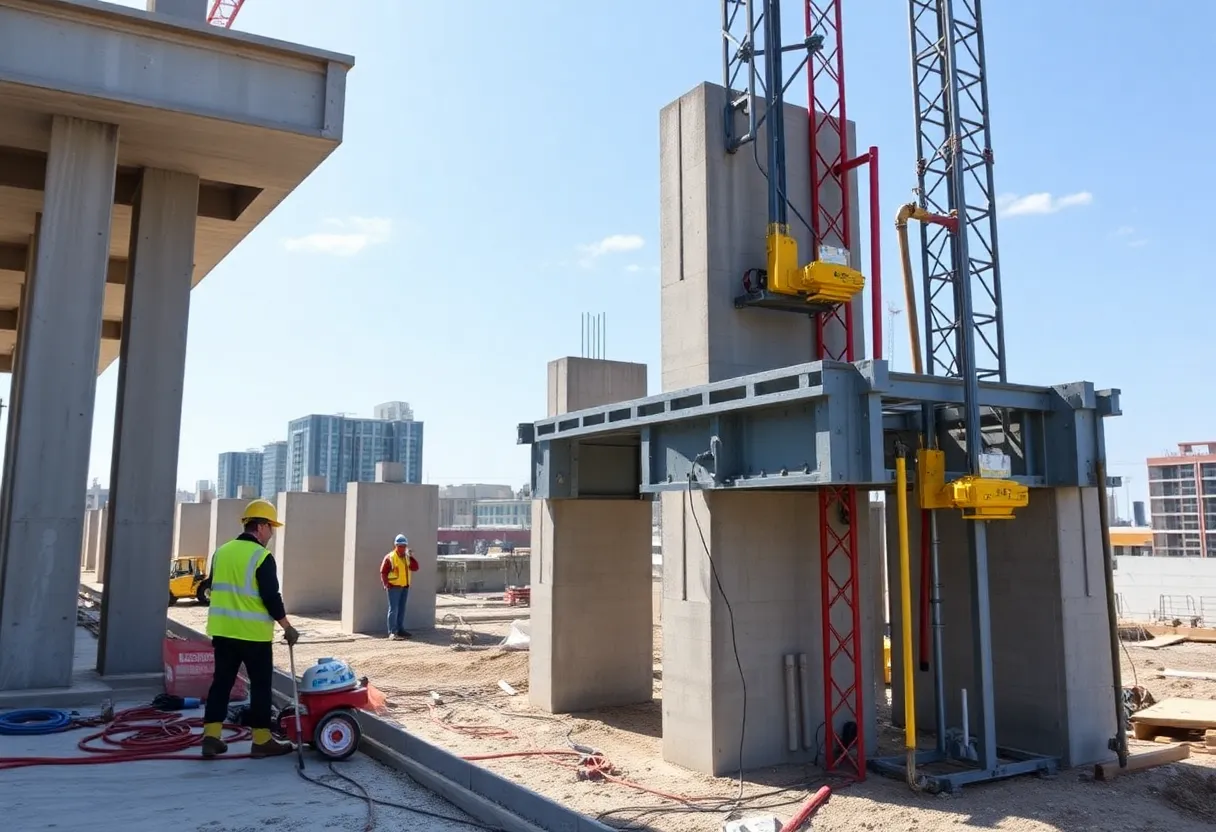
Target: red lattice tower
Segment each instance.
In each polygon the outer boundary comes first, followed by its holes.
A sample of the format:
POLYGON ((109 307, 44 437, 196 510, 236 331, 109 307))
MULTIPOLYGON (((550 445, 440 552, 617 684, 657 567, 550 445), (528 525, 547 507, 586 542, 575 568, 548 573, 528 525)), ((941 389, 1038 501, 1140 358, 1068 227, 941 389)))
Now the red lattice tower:
MULTIPOLYGON (((824 693, 825 697, 825 756, 827 769, 846 768, 864 779, 865 761, 859 579, 856 488, 849 486, 828 486, 818 490, 820 529, 824 693), (855 730, 844 727, 851 722, 855 730)), ((811 222, 817 259, 819 245, 840 246, 853 254, 854 241, 850 210, 848 141, 841 8, 841 0, 805 0, 806 36, 823 35, 822 48, 812 52, 807 72, 810 118, 811 222), (824 117, 817 126, 816 113, 824 117)), ((854 304, 846 302, 816 317, 817 357, 821 360, 854 361, 854 304)))
POLYGON ((246 0, 213 0, 207 19, 207 23, 223 28, 230 28, 246 0))

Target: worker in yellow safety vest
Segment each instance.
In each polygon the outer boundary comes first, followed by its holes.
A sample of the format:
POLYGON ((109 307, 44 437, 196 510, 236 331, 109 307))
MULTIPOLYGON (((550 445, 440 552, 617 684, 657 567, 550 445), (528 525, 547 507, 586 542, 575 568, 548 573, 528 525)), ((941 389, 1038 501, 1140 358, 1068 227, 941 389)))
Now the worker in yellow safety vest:
POLYGON ((212 557, 207 633, 211 638, 214 651, 214 674, 205 709, 202 757, 211 758, 228 751, 222 735, 232 688, 243 664, 248 678, 250 695, 249 722, 253 736, 250 757, 257 758, 285 755, 295 750, 292 743, 275 739, 272 735, 272 682, 274 667, 273 644, 276 622, 282 627, 287 643, 294 646, 300 636, 287 617, 279 586, 275 560, 266 547, 276 528, 281 527, 275 506, 267 500, 255 499, 246 506, 242 519, 243 533, 218 549, 212 557))
POLYGON ((407 536, 400 534, 394 539, 394 548, 384 557, 380 569, 381 582, 385 589, 388 603, 387 626, 388 637, 393 640, 410 638, 410 633, 404 629, 406 603, 411 582, 411 574, 420 567, 409 549, 407 536))

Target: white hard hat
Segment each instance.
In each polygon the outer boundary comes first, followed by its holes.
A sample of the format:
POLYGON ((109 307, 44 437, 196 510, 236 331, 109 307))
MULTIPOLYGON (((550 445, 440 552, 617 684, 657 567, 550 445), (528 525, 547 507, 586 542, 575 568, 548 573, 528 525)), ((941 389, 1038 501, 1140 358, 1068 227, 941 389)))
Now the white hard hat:
POLYGON ((398 534, 394 541, 394 545, 408 545, 408 538, 402 534, 398 534))

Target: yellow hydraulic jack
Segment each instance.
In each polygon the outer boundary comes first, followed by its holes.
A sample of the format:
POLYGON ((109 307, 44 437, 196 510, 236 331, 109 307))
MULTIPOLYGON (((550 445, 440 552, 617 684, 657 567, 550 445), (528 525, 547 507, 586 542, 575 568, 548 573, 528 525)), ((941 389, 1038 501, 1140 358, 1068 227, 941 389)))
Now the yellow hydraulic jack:
POLYGON ((766 242, 767 264, 767 289, 778 294, 797 297, 810 304, 837 304, 849 301, 864 289, 865 279, 862 273, 844 263, 833 262, 823 259, 823 255, 804 266, 799 266, 798 242, 790 235, 788 225, 774 223, 769 226, 766 242))
POLYGON ((1013 519, 1015 510, 1027 506, 1029 501, 1029 490, 1027 486, 1005 478, 980 475, 967 475, 948 483, 945 479, 945 453, 940 450, 919 449, 917 455, 919 501, 921 509, 960 509, 965 520, 992 520, 1013 519))

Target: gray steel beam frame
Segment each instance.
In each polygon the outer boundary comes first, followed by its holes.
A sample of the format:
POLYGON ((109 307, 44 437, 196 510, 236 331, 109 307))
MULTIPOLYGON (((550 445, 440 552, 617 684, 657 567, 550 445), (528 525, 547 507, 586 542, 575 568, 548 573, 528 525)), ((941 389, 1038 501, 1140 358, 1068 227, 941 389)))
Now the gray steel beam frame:
MULTIPOLYGON (((518 426, 518 443, 533 445, 533 494, 544 499, 627 498, 687 487, 689 478, 704 489, 773 488, 811 489, 831 484, 884 489, 894 480, 893 440, 903 433, 909 445, 922 424, 923 405, 932 406, 951 477, 968 472, 960 410, 964 400, 964 381, 931 376, 889 372, 886 361, 836 362, 824 360, 566 414, 518 426)), ((1015 479, 1032 487, 1096 486, 1095 465, 1101 445, 1099 419, 1119 415, 1119 390, 1097 390, 1089 381, 1048 387, 990 382, 979 384, 979 404, 998 434, 1007 434, 1015 479), (1010 429, 1002 427, 997 411, 1010 414, 1010 429)))

